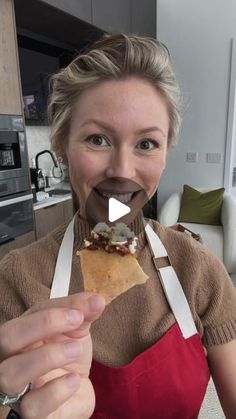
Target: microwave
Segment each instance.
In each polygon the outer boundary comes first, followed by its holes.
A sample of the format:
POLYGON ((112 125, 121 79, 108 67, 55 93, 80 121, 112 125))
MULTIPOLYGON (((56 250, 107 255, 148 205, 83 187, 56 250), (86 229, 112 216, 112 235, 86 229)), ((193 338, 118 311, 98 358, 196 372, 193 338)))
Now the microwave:
POLYGON ((6 196, 12 194, 24 192, 30 190, 30 184, 28 162, 27 149, 23 121, 23 117, 0 115, 0 197, 6 196))

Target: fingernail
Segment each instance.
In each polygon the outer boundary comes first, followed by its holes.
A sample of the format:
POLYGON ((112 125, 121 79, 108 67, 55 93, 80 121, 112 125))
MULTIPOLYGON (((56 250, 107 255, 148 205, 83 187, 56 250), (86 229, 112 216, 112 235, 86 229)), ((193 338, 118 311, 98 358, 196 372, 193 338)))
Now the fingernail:
POLYGON ((93 311, 97 311, 101 309, 104 305, 104 301, 101 297, 101 296, 96 295, 92 295, 88 300, 90 310, 93 311))
POLYGON ((77 356, 81 354, 82 352, 82 348, 81 343, 80 343, 76 341, 74 342, 68 342, 64 343, 65 351, 67 356, 72 358, 77 356))
POLYGON ((83 315, 80 311, 73 309, 67 311, 67 319, 70 324, 76 324, 81 323, 83 319, 83 315))
POLYGON ((78 374, 74 373, 69 373, 71 374, 66 375, 66 379, 68 380, 68 385, 70 388, 74 388, 78 387, 79 381, 80 383, 80 378, 78 374))

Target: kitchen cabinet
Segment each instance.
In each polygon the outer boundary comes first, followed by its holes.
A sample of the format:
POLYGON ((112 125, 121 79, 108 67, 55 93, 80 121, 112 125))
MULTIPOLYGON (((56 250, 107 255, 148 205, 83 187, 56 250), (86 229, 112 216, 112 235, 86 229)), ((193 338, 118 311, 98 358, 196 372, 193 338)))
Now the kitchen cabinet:
MULTIPOLYGON (((24 0, 23 5, 21 0, 15 0, 16 14, 17 22, 20 28, 24 28, 72 45, 76 43, 80 43, 82 38, 88 40, 96 39, 101 35, 103 31, 114 32, 123 32, 127 34, 134 33, 139 35, 156 37, 156 0, 70 0, 34 0, 33 5, 31 0, 24 0), (79 32, 79 36, 74 36, 79 32)), ((76 50, 80 49, 78 44, 76 50)))
POLYGON ((27 233, 17 237, 13 240, 1 245, 0 248, 0 259, 7 254, 12 250, 28 245, 35 241, 35 232, 33 231, 28 233, 27 233))
POLYGON ((97 28, 91 24, 91 0, 35 0, 14 0, 16 21, 19 44, 24 48, 28 48, 40 52, 56 57, 60 57, 61 66, 67 65, 63 62, 63 55, 67 54, 74 55, 93 41, 99 38, 103 32, 101 29, 97 28))
POLYGON ((13 0, 1 0, 0 3, 0 114, 21 115, 22 113, 21 89, 20 85, 19 68, 15 19, 14 8, 14 4, 13 0))
POLYGON ((92 24, 109 32, 122 32, 127 34, 134 33, 139 35, 156 37, 156 0, 135 0, 135 2, 131 0, 92 0, 92 24))
POLYGON ((74 16, 87 22, 91 23, 92 19, 91 12, 91 2, 87 0, 43 0, 44 2, 49 4, 66 12, 74 16))
POLYGON ((138 34, 142 36, 147 36, 151 37, 156 38, 156 0, 135 0, 135 2, 131 1, 132 5, 131 12, 131 27, 132 33, 138 34))
POLYGON ((131 33, 131 9, 130 5, 132 0, 92 0, 93 18, 93 24, 98 27, 102 28, 104 30, 114 32, 118 32, 131 33))
POLYGON ((56 228, 62 223, 70 221, 73 215, 73 206, 72 199, 69 199, 46 207, 35 210, 35 222, 36 238, 37 240, 44 236, 56 228))

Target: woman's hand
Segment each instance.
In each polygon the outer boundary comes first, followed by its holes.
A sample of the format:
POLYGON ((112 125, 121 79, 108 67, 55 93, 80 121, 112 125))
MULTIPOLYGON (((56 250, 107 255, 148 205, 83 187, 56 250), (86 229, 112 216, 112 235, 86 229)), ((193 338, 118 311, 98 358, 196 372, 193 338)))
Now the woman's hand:
POLYGON ((0 327, 0 391, 10 395, 18 394, 30 381, 33 385, 32 390, 24 396, 19 405, 15 408, 23 419, 83 419, 91 417, 95 404, 94 391, 91 382, 88 378, 92 360, 92 343, 89 330, 91 323, 100 316, 105 306, 105 300, 101 297, 86 293, 79 293, 70 296, 46 301, 34 306, 20 317, 7 322, 0 327))

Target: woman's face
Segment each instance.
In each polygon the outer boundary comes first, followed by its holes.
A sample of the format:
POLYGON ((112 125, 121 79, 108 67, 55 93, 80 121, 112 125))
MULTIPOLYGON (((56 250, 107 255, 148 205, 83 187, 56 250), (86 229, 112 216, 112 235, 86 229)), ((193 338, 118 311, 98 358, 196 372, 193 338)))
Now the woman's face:
MULTIPOLYGON (((149 82, 142 79, 133 77, 122 80, 105 81, 83 92, 75 107, 71 122, 68 141, 64 151, 64 158, 69 168, 69 174, 72 186, 78 198, 80 205, 81 215, 86 216, 86 207, 88 198, 93 196, 91 203, 93 208, 93 222, 105 221, 104 211, 107 210, 108 200, 115 193, 114 197, 132 208, 132 201, 140 203, 139 211, 144 203, 142 199, 138 201, 137 197, 144 190, 149 198, 153 196, 159 183, 160 178, 166 164, 167 144, 169 121, 165 100, 149 82)), ((137 209, 132 214, 136 217, 137 209)))

